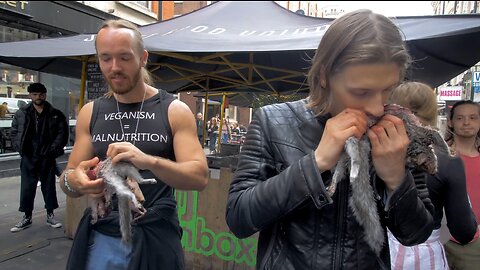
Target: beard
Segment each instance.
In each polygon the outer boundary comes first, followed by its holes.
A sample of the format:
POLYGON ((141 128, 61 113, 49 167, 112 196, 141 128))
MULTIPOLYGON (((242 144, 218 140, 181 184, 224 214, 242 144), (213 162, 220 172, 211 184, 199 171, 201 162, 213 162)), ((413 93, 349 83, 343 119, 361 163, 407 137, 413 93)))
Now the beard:
POLYGON ((38 106, 42 106, 45 102, 45 100, 41 99, 36 99, 38 100, 34 100, 33 103, 38 106))
POLYGON ((119 72, 114 73, 110 76, 109 77, 105 76, 110 89, 116 94, 124 94, 128 93, 134 89, 137 86, 141 79, 141 68, 143 67, 139 67, 139 68, 135 74, 134 73, 132 81, 125 73, 119 72), (112 81, 112 77, 114 76, 121 76, 125 79, 125 83, 121 85, 115 85, 112 81))

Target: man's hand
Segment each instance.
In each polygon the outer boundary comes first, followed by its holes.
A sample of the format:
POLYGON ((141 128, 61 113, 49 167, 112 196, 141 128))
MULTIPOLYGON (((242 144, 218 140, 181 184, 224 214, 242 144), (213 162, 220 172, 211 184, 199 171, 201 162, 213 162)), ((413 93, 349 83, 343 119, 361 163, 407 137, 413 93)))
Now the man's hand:
POLYGON ((315 157, 319 168, 322 172, 330 169, 334 167, 339 159, 341 154, 344 150, 344 146, 347 139, 353 136, 360 139, 367 130, 367 118, 366 114, 359 110, 351 109, 346 109, 327 121, 325 127, 321 140, 315 151, 315 157))
POLYGON ((103 179, 99 178, 91 180, 87 173, 94 167, 99 163, 99 158, 95 156, 95 158, 88 160, 80 162, 78 166, 68 175, 68 181, 70 186, 76 191, 81 194, 87 194, 95 198, 103 196, 104 186, 103 179))
POLYGON ((129 162, 139 169, 142 170, 148 169, 152 158, 152 156, 146 154, 137 148, 136 146, 129 142, 118 142, 110 144, 107 150, 107 156, 112 158, 112 163, 115 164, 121 161, 129 162))
POLYGON ((384 181, 389 191, 395 190, 402 182, 405 176, 406 156, 407 151, 410 140, 408 138, 404 124, 402 120, 392 115, 386 115, 367 132, 371 143, 371 151, 373 164, 377 175, 384 181))

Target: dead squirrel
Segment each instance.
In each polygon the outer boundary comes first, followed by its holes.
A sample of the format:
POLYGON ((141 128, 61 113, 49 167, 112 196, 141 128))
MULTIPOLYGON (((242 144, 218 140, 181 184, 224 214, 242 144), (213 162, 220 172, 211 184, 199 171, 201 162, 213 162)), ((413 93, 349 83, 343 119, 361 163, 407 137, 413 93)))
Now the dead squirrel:
MULTIPOLYGON (((379 255, 384 243, 384 235, 376 205, 373 188, 370 184, 370 142, 365 134, 360 140, 354 137, 347 139, 345 146, 345 151, 341 156, 335 168, 331 183, 327 189, 328 195, 333 196, 337 183, 343 179, 347 174, 348 169, 350 173, 349 177, 352 191, 352 195, 349 199, 349 205, 353 212, 359 224, 363 226, 365 230, 365 240, 376 254, 379 255)), ((448 146, 438 131, 428 126, 423 126, 412 112, 406 108, 393 104, 385 105, 384 114, 391 114, 403 120, 410 142, 407 150, 406 159, 407 166, 423 170, 430 174, 435 174, 437 171, 437 159, 434 149, 435 146, 438 151, 449 153, 448 146)), ((369 120, 369 126, 372 126, 382 117, 369 120)))
POLYGON ((135 166, 127 162, 120 162, 114 165, 110 157, 98 163, 99 164, 94 168, 86 173, 91 179, 103 178, 105 185, 104 197, 95 199, 89 198, 89 204, 92 210, 91 215, 92 217, 91 224, 95 224, 99 217, 105 217, 110 212, 111 208, 112 196, 116 194, 118 201, 118 205, 120 229, 122 237, 122 241, 126 243, 130 242, 132 237, 131 226, 131 222, 141 217, 147 212, 143 206, 144 198, 138 184, 153 184, 157 183, 155 179, 144 179, 140 174, 135 166), (131 216, 133 211, 134 217, 131 216))

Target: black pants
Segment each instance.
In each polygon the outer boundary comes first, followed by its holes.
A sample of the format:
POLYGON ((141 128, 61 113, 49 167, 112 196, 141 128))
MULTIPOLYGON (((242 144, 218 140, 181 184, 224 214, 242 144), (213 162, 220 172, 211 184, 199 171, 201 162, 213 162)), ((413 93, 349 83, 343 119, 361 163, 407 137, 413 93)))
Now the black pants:
POLYGON ((203 140, 203 135, 197 135, 201 146, 202 146, 202 149, 204 147, 203 140))
POLYGON ((21 159, 20 170, 21 168, 21 180, 20 203, 19 212, 31 213, 34 208, 34 202, 37 186, 37 182, 41 181, 41 189, 47 211, 52 211, 58 207, 58 203, 56 193, 56 187, 55 176, 56 164, 55 159, 43 158, 36 158, 24 156, 21 159))

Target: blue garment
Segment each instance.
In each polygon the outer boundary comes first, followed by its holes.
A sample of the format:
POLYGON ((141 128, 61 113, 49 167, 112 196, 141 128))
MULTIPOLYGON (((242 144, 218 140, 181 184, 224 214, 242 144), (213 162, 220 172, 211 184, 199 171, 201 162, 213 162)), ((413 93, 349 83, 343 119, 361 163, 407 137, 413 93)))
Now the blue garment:
POLYGON ((122 242, 120 237, 114 237, 105 235, 92 229, 91 236, 93 240, 93 244, 88 248, 88 258, 86 268, 86 270, 102 270, 106 269, 113 270, 120 270, 127 269, 130 260, 132 256, 132 245, 126 245, 122 242))
POLYGON ((228 137, 229 139, 228 132, 224 131, 223 133, 222 131, 222 138, 221 143, 225 144, 228 143, 228 137))

